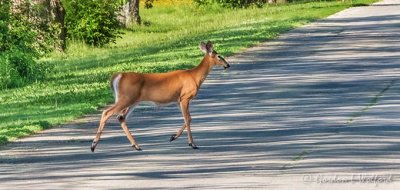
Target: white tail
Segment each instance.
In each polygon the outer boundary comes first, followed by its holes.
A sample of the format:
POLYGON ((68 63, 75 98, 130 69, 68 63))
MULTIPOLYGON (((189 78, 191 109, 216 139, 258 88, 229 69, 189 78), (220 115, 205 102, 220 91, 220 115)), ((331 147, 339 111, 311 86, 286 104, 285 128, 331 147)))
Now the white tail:
POLYGON ((111 87, 112 87, 113 92, 115 100, 115 103, 119 102, 118 101, 119 91, 118 93, 119 86, 119 82, 121 78, 121 76, 123 75, 120 74, 116 75, 116 77, 112 79, 111 87))

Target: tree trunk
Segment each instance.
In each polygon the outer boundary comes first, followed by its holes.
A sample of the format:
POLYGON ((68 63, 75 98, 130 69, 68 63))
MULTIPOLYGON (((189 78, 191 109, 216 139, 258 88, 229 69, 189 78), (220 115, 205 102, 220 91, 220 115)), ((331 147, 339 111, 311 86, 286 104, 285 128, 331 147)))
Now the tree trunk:
POLYGON ((38 41, 41 43, 45 43, 47 37, 52 38, 53 41, 55 39, 54 48, 59 50, 64 51, 66 47, 66 40, 67 30, 64 24, 65 10, 60 0, 34 0, 30 1, 26 0, 12 0, 13 3, 12 8, 12 12, 15 14, 21 14, 25 15, 32 24, 34 24, 39 35, 38 41))
POLYGON ((128 1, 129 5, 129 9, 130 19, 127 19, 128 23, 127 21, 128 25, 129 25, 133 23, 140 25, 141 23, 141 18, 139 12, 139 0, 130 0, 128 1))
POLYGON ((49 4, 49 10, 48 8, 50 15, 50 19, 60 27, 59 35, 58 36, 60 41, 56 48, 62 51, 66 50, 66 46, 67 28, 65 27, 64 20, 66 12, 60 0, 51 0, 49 4))
POLYGON ((139 12, 139 0, 128 0, 128 2, 121 7, 120 8, 117 13, 117 20, 119 21, 120 25, 125 27, 128 28, 134 24, 140 25, 141 23, 141 18, 139 12))
POLYGON ((270 4, 279 3, 287 3, 287 0, 268 0, 269 5, 270 4))

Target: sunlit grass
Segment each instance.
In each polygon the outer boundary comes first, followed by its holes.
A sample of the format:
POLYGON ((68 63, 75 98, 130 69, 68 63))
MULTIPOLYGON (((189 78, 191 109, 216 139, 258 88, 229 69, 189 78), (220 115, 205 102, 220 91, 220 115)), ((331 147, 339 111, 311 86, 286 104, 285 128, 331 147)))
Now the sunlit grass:
MULTIPOLYGON (((294 4, 235 10, 223 9, 217 6, 199 7, 191 3, 177 3, 171 0, 171 3, 159 2, 151 9, 140 9, 144 25, 131 28, 116 43, 104 48, 96 48, 90 47, 79 41, 69 41, 67 53, 55 53, 41 60, 55 65, 55 71, 47 79, 25 87, 0 91, 0 144, 16 139, 50 127, 70 121, 85 114, 93 112, 105 105, 112 102, 112 95, 107 81, 113 72, 129 71, 142 72, 166 72, 171 70, 192 68, 201 60, 202 54, 198 49, 199 42, 209 40, 213 41, 219 53, 228 56, 245 48, 276 37, 281 33, 315 20, 325 17, 353 5, 349 2, 320 2, 300 4, 294 4)), ((376 0, 355 0, 351 3, 357 4, 370 3, 376 0)))

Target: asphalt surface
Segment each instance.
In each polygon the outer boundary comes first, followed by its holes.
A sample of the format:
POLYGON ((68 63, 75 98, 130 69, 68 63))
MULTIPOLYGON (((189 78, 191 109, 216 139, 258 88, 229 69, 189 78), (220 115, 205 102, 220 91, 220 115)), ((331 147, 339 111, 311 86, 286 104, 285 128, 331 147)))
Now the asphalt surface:
POLYGON ((110 120, 95 153, 90 152, 90 146, 99 122, 100 114, 93 114, 73 122, 9 144, 0 148, 0 189, 225 189, 351 189, 399 189, 400 183, 400 0, 385 0, 370 6, 347 9, 328 18, 291 31, 278 39, 261 44, 226 59, 231 62, 231 68, 227 73, 217 69, 209 76, 191 107, 193 137, 200 149, 192 150, 187 144, 186 135, 171 143, 167 141, 184 123, 176 105, 158 108, 143 105, 134 111, 128 123, 143 151, 134 151, 115 118, 110 120))

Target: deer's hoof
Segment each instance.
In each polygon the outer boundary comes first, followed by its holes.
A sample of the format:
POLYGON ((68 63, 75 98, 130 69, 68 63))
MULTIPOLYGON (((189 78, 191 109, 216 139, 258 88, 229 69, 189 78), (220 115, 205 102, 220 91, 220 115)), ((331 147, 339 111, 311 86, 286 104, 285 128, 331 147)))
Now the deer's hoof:
POLYGON ((175 134, 171 136, 169 141, 171 142, 177 139, 178 137, 177 138, 176 134, 175 134))
POLYGON ((97 142, 93 142, 91 146, 91 150, 93 153, 97 145, 97 142))
POLYGON ((193 143, 189 143, 190 144, 188 145, 194 149, 200 149, 193 143))
POLYGON ((139 147, 141 146, 136 145, 132 145, 133 148, 138 151, 142 151, 143 150, 139 147))

